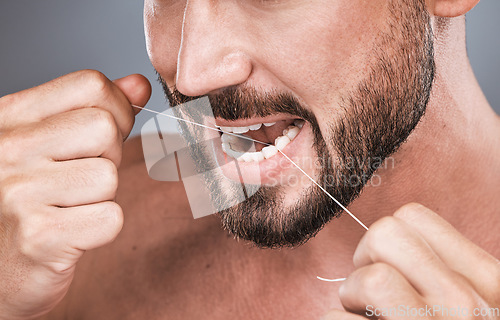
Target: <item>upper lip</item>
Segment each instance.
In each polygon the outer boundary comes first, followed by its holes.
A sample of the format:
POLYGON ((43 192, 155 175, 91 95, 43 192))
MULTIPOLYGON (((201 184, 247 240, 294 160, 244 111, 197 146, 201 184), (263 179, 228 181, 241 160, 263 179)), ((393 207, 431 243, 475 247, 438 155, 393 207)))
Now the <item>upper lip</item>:
POLYGON ((298 119, 302 118, 288 114, 276 114, 278 115, 273 115, 265 117, 254 117, 247 119, 243 119, 233 120, 233 121, 220 118, 215 118, 215 125, 222 127, 245 127, 257 124, 264 123, 271 123, 283 120, 298 119))

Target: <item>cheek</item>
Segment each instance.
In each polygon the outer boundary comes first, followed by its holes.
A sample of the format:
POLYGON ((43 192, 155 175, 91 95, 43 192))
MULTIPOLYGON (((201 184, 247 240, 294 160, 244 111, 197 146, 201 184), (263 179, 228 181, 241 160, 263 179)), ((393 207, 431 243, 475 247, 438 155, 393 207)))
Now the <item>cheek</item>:
POLYGON ((328 1, 322 6, 323 10, 319 11, 316 6, 302 12, 301 17, 291 24, 296 27, 289 28, 273 41, 280 44, 279 55, 273 58, 278 66, 273 73, 277 76, 312 108, 321 110, 325 106, 331 111, 331 107, 335 107, 339 96, 352 90, 368 73, 373 62, 373 49, 377 42, 380 34, 385 28, 385 18, 387 14, 387 0, 352 1, 328 1))
POLYGON ((387 31, 386 20, 388 14, 387 1, 368 1, 364 6, 360 6, 358 0, 343 4, 329 10, 327 14, 317 16, 316 20, 310 18, 307 29, 295 29, 295 37, 285 54, 289 57, 282 57, 282 61, 290 61, 288 65, 283 64, 283 68, 288 70, 287 75, 283 74, 281 78, 287 78, 288 86, 307 104, 318 119, 321 131, 326 138, 329 134, 330 127, 344 110, 340 109, 341 99, 351 94, 358 86, 360 82, 367 78, 376 59, 374 50, 380 41, 380 35, 387 31))
POLYGON ((144 16, 146 43, 148 55, 153 66, 162 76, 169 86, 175 83, 177 60, 182 34, 182 20, 184 8, 184 3, 181 1, 176 1, 176 5, 168 6, 157 4, 153 0, 145 2, 144 16))

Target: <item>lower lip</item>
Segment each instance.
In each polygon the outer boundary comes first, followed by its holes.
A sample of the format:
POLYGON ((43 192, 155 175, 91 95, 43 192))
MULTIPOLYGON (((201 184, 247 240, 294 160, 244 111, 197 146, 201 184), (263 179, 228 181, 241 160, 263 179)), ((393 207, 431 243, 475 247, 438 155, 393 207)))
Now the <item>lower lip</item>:
MULTIPOLYGON (((286 180, 287 175, 292 174, 296 177, 298 169, 279 151, 276 155, 268 159, 265 159, 259 162, 250 162, 238 161, 223 152, 221 144, 214 142, 214 147, 220 167, 224 175, 229 179, 247 184, 271 186, 282 185, 282 182, 286 180)), ((311 128, 306 121, 298 135, 281 151, 291 159, 296 159, 301 155, 307 155, 306 151, 299 148, 305 146, 307 138, 311 136, 311 128)))

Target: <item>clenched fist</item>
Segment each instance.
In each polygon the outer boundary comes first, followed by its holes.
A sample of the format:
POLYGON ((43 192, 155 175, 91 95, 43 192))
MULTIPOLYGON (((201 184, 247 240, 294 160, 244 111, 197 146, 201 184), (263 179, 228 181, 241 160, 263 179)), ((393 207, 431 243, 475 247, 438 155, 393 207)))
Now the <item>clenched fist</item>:
POLYGON ((0 318, 11 319, 33 318, 48 312, 64 297, 72 280, 76 263, 85 251, 107 244, 115 238, 121 229, 123 220, 121 207, 113 201, 118 183, 117 168, 120 164, 122 144, 132 128, 135 116, 131 104, 144 105, 149 98, 151 90, 148 80, 139 75, 133 75, 112 82, 99 72, 87 70, 67 75, 35 88, 0 98, 0 318))

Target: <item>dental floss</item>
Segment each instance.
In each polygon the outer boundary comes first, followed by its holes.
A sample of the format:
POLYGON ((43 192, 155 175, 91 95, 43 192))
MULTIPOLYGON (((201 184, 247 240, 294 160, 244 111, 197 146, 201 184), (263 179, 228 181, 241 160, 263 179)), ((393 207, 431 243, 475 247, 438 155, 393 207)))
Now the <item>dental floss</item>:
POLYGON ((295 163, 285 154, 279 150, 278 151, 284 156, 299 170, 307 177, 317 186, 325 193, 335 202, 347 213, 359 224, 366 230, 369 230, 367 226, 364 224, 353 214, 344 206, 338 201, 320 185, 302 169, 295 163))
MULTIPOLYGON (((184 119, 171 115, 152 110, 144 107, 137 106, 132 104, 131 106, 135 108, 147 111, 155 114, 164 116, 180 121, 182 121, 211 130, 220 132, 258 143, 269 146, 273 145, 268 143, 267 143, 256 140, 246 136, 233 133, 225 132, 220 129, 212 127, 184 119)), ((319 184, 302 169, 284 153, 278 149, 278 151, 300 171, 310 180, 326 194, 357 222, 359 224, 366 230, 369 230, 367 226, 363 223, 353 214, 344 206, 329 193, 319 184)), ((329 282, 336 282, 345 281, 347 278, 328 279, 317 276, 317 279, 322 281, 329 282)))
POLYGON ((317 280, 318 279, 322 281, 329 282, 338 282, 345 281, 347 278, 330 279, 328 279, 317 276, 317 280))
POLYGON ((222 131, 221 129, 215 128, 205 125, 188 120, 184 119, 171 115, 163 113, 135 105, 130 105, 135 108, 151 112, 156 114, 159 115, 165 116, 176 120, 181 121, 205 128, 208 129, 226 134, 237 137, 243 139, 255 142, 266 145, 267 146, 272 146, 272 144, 267 143, 252 139, 252 138, 242 135, 234 133, 226 132, 222 131))

